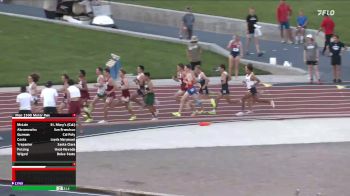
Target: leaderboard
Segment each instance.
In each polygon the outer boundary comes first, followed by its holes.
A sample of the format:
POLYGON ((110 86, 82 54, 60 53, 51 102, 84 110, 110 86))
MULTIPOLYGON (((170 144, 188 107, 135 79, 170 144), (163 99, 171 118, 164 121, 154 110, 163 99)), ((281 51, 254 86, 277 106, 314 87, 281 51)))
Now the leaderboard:
POLYGON ((14 114, 12 118, 12 190, 76 190, 76 116, 72 114, 14 114))

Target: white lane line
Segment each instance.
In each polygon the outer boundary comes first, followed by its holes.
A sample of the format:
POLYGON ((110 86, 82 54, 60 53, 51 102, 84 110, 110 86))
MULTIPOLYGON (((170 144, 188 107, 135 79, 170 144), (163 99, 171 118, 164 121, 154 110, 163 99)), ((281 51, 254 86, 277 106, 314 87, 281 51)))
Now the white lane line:
POLYGON ((284 52, 285 51, 289 50, 287 48, 283 48, 284 52))
POLYGON ((275 52, 278 50, 274 49, 271 51, 275 52))

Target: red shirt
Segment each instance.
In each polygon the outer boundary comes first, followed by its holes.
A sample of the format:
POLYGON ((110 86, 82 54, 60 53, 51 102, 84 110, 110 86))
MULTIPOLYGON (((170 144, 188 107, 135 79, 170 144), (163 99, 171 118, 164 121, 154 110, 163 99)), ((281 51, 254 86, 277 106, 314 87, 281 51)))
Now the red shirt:
POLYGON ((323 29, 325 34, 328 35, 333 34, 334 32, 335 23, 333 21, 330 17, 324 17, 323 22, 322 20, 321 26, 323 29))
POLYGON ((288 22, 289 18, 289 14, 290 15, 292 11, 291 7, 287 4, 286 3, 282 3, 278 6, 277 11, 277 19, 280 23, 283 22, 288 22))

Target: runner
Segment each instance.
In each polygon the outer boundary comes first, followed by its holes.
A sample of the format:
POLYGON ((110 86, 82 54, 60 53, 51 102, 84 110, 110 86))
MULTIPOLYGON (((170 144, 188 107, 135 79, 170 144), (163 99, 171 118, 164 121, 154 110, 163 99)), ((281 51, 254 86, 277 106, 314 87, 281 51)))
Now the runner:
POLYGON ((266 103, 271 105, 273 109, 274 107, 275 109, 275 104, 273 100, 261 99, 259 98, 258 93, 256 87, 260 82, 260 81, 254 74, 253 69, 253 65, 249 63, 250 64, 247 64, 245 68, 246 74, 245 80, 243 81, 248 91, 243 97, 241 100, 242 102, 242 108, 240 112, 236 113, 237 116, 242 116, 242 115, 251 113, 251 111, 245 111, 245 107, 246 101, 251 100, 252 100, 252 104, 255 103, 266 103))
POLYGON ((61 79, 63 83, 63 85, 61 89, 60 88, 60 92, 63 92, 64 96, 63 95, 63 99, 61 103, 58 108, 58 112, 61 113, 63 113, 64 108, 66 108, 68 103, 67 100, 67 90, 69 86, 68 81, 70 79, 68 75, 67 74, 63 74, 61 77, 61 79))
MULTIPOLYGON (((83 108, 88 106, 88 101, 90 98, 89 92, 88 89, 86 77, 86 73, 85 70, 80 70, 79 75, 79 81, 78 88, 80 89, 81 99, 81 103, 83 108)), ((86 110, 85 108, 84 110, 86 110)))
POLYGON ((27 92, 26 87, 27 86, 21 86, 20 89, 21 94, 17 95, 16 101, 19 105, 19 114, 28 114, 32 113, 31 108, 31 104, 33 100, 33 97, 27 92))
POLYGON ((219 67, 219 69, 221 74, 220 78, 221 80, 221 89, 220 93, 216 98, 216 99, 211 100, 212 106, 213 106, 213 110, 209 113, 212 114, 216 114, 216 110, 221 99, 225 99, 227 103, 232 104, 236 104, 240 102, 239 100, 232 101, 230 97, 229 85, 228 80, 229 82, 229 76, 227 72, 226 71, 226 66, 223 64, 222 63, 219 67))
POLYGON ((86 115, 85 118, 86 118, 85 122, 89 122, 88 123, 93 121, 92 114, 93 111, 98 100, 103 100, 101 101, 105 102, 106 96, 106 88, 105 79, 103 73, 103 69, 102 67, 98 67, 95 72, 97 76, 97 83, 93 86, 97 88, 97 93, 94 98, 92 102, 90 103, 88 108, 84 109, 85 114, 82 115, 86 115))
POLYGON ((340 43, 339 36, 337 35, 332 36, 333 42, 331 42, 329 46, 329 50, 331 57, 331 64, 333 67, 333 74, 334 78, 333 82, 336 83, 340 83, 342 82, 341 77, 341 69, 340 64, 341 66, 341 60, 342 50, 345 49, 345 45, 341 42, 340 43))
POLYGON ((227 47, 230 51, 229 62, 229 80, 231 80, 233 65, 235 68, 235 75, 236 81, 238 78, 239 66, 240 62, 240 58, 243 58, 243 47, 241 42, 239 36, 235 35, 233 35, 232 40, 231 39, 227 46, 227 47))
POLYGON ((145 95, 144 97, 145 107, 148 108, 151 113, 153 118, 150 120, 158 120, 157 113, 158 113, 154 105, 155 104, 155 100, 154 87, 150 77, 150 73, 148 72, 147 72, 144 74, 145 78, 145 95))
POLYGON ((81 110, 81 93, 80 89, 75 86, 75 82, 71 79, 68 79, 67 83, 69 87, 66 89, 66 93, 68 106, 68 113, 70 114, 74 114, 76 115, 76 119, 77 125, 78 125, 77 130, 80 130, 80 133, 84 133, 83 132, 82 126, 80 118, 81 110))
POLYGON ((181 98, 185 93, 187 89, 186 90, 186 85, 183 80, 184 80, 185 72, 184 73, 184 68, 185 66, 181 63, 177 65, 177 72, 176 76, 174 76, 171 78, 177 82, 180 82, 180 88, 175 94, 176 101, 180 102, 181 98))
POLYGON ((334 33, 335 25, 335 24, 331 17, 326 14, 325 14, 322 22, 319 29, 318 34, 323 30, 325 35, 325 40, 324 47, 322 53, 322 55, 325 55, 325 51, 328 49, 331 42, 331 39, 334 33))
POLYGON ((191 65, 189 64, 185 66, 185 70, 184 82, 186 85, 186 89, 187 89, 185 93, 182 97, 180 102, 180 106, 178 112, 175 112, 171 114, 176 117, 181 117, 181 113, 186 103, 187 103, 189 107, 191 107, 192 112, 191 116, 195 116, 196 114, 195 108, 192 102, 188 101, 188 98, 191 97, 193 98, 196 106, 202 106, 202 102, 199 99, 198 93, 195 87, 196 79, 194 73, 191 69, 191 65))
POLYGON ((122 69, 120 69, 119 72, 121 88, 121 95, 120 99, 116 100, 117 102, 112 105, 113 107, 120 106, 125 106, 126 110, 127 109, 131 116, 129 119, 129 121, 133 121, 137 118, 131 107, 130 102, 130 97, 129 84, 128 80, 126 76, 126 71, 122 69))
POLYGON ((192 67, 191 68, 193 71, 195 67, 197 65, 201 65, 201 58, 202 50, 200 46, 198 44, 198 40, 197 36, 192 36, 190 42, 186 51, 187 57, 192 67))
POLYGON ((137 91, 132 94, 130 100, 138 104, 139 106, 144 107, 144 104, 137 99, 139 97, 143 99, 143 98, 145 94, 145 89, 144 85, 145 85, 144 66, 143 65, 139 65, 137 68, 137 74, 138 72, 136 79, 134 81, 135 83, 138 87, 137 91))
POLYGON ((256 36, 255 27, 258 21, 258 18, 256 14, 255 13, 255 9, 251 7, 250 9, 249 7, 249 13, 247 17, 246 16, 247 28, 247 32, 246 49, 246 55, 249 55, 249 48, 251 40, 252 39, 254 39, 254 41, 258 57, 261 57, 263 54, 260 50, 258 36, 256 36))
MULTIPOLYGON (((200 85, 199 90, 199 100, 200 98, 202 103, 208 103, 211 104, 214 100, 215 99, 211 98, 210 99, 208 86, 210 81, 209 79, 202 70, 200 65, 197 65, 195 68, 194 72, 196 77, 197 77, 197 83, 200 85)), ((201 106, 201 110, 196 113, 198 114, 203 114, 205 113, 204 109, 203 104, 201 106)), ((211 114, 210 112, 207 113, 211 114)))
POLYGON ((46 88, 43 89, 40 96, 42 100, 43 104, 43 109, 44 114, 55 114, 57 113, 57 109, 56 106, 58 94, 56 89, 52 88, 53 84, 52 81, 48 81, 45 86, 46 88))
POLYGON ((318 67, 319 57, 319 52, 317 43, 314 40, 312 35, 310 34, 309 33, 306 37, 306 42, 304 46, 304 62, 308 65, 310 81, 311 85, 313 82, 313 69, 315 70, 316 80, 320 85, 320 79, 318 67))
POLYGON ((107 85, 106 92, 106 98, 104 106, 104 116, 103 120, 102 120, 97 123, 107 123, 108 108, 110 108, 113 106, 112 104, 116 96, 115 90, 116 92, 117 87, 113 79, 110 74, 110 69, 108 68, 106 68, 104 73, 105 75, 106 87, 107 85))
POLYGON ((299 11, 299 16, 297 18, 297 26, 296 31, 295 44, 301 43, 301 45, 304 41, 304 38, 306 29, 308 22, 308 18, 304 15, 304 11, 302 10, 299 11))
POLYGON ((40 78, 40 76, 38 74, 34 73, 28 76, 28 90, 29 94, 33 97, 33 101, 34 105, 38 105, 39 98, 38 96, 38 92, 39 92, 37 88, 37 84, 40 78))

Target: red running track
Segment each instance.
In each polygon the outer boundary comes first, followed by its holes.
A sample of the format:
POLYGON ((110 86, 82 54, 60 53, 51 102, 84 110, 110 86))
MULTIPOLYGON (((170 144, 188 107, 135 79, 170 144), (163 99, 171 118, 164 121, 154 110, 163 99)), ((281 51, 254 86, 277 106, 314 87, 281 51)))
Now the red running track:
MULTIPOLYGON (((219 120, 230 119, 230 120, 267 118, 272 119, 291 118, 295 117, 300 118, 327 117, 333 117, 338 116, 350 117, 350 89, 343 89, 339 90, 333 85, 302 85, 298 86, 275 86, 267 88, 262 86, 258 88, 262 98, 274 99, 277 107, 273 110, 270 105, 257 104, 253 107, 254 113, 247 115, 242 118, 235 117, 235 113, 239 112, 241 107, 239 104, 235 105, 229 105, 222 99, 215 115, 199 115, 195 117, 190 117, 190 110, 185 110, 180 120, 190 119, 193 120, 219 120)), ((159 105, 157 107, 159 111, 159 119, 164 121, 176 119, 170 113, 177 111, 179 106, 174 97, 174 93, 178 90, 176 86, 162 86, 156 88, 156 96, 159 101, 159 105)), ((12 92, 0 93, 0 106, 1 110, 0 123, 0 129, 6 129, 10 128, 11 117, 10 116, 18 111, 18 107, 15 98, 18 93, 12 92)), ((109 122, 124 122, 128 121, 129 115, 123 107, 117 107, 109 111, 109 122)), ((133 108, 137 114, 137 118, 136 122, 143 122, 152 118, 148 111, 141 108, 133 103, 133 108)), ((240 99, 246 91, 243 86, 230 85, 231 99, 240 99)), ((99 101, 93 114, 95 123, 102 119, 103 115, 103 103, 99 101)), ((209 87, 210 93, 216 94, 220 90, 218 85, 213 85, 209 87)), ((209 111, 212 107, 208 104, 205 104, 205 109, 209 111)), ((96 91, 95 89, 90 89, 91 96, 94 96, 96 91)), ((62 99, 62 94, 60 94, 58 104, 62 99)))

